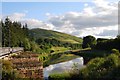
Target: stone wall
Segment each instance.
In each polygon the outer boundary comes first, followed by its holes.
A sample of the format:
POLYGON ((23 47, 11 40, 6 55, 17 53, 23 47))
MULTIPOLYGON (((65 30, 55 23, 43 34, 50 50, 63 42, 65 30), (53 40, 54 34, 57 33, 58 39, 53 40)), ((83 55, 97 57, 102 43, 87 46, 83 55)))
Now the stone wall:
POLYGON ((17 77, 22 78, 34 78, 32 79, 36 80, 34 79, 43 80, 43 67, 42 62, 40 62, 38 58, 38 54, 36 54, 29 52, 24 52, 18 55, 11 56, 10 61, 12 61, 14 70, 18 72, 17 73, 20 75, 17 77))

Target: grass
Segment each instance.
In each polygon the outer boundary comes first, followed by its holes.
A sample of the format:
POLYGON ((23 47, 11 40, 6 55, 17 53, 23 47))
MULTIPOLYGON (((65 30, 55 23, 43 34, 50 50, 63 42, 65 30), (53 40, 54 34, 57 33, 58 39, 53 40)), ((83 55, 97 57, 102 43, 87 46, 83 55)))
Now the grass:
POLYGON ((57 53, 62 52, 68 50, 68 48, 62 47, 53 47, 50 49, 54 51, 54 53, 57 53))
POLYGON ((80 43, 74 40, 68 39, 64 40, 61 41, 71 43, 79 44, 80 44, 80 43))
POLYGON ((33 29, 29 32, 34 33, 34 36, 32 33, 32 36, 36 39, 34 40, 41 38, 49 38, 52 39, 50 38, 54 39, 64 42, 77 43, 82 43, 83 40, 82 39, 75 36, 64 33, 54 31, 50 30, 40 29, 33 29))
POLYGON ((60 74, 56 73, 52 73, 51 75, 50 73, 49 79, 52 80, 64 80, 70 78, 70 74, 68 73, 62 73, 60 74))

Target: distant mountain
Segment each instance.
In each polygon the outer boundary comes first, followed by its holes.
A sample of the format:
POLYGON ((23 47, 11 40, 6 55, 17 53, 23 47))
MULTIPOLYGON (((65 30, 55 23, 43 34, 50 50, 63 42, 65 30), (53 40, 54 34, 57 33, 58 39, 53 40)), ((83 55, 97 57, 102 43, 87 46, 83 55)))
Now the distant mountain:
POLYGON ((46 38, 55 39, 63 42, 70 43, 76 43, 81 44, 82 43, 82 39, 75 36, 74 36, 67 34, 55 31, 42 29, 38 28, 34 28, 36 29, 31 29, 30 32, 30 36, 31 36, 36 40, 40 38, 46 38))

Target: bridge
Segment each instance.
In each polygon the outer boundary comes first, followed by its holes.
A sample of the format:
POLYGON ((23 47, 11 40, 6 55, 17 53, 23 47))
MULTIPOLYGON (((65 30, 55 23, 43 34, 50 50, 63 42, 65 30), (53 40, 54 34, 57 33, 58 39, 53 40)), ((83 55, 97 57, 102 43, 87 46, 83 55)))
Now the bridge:
POLYGON ((7 57, 11 54, 19 52, 24 50, 24 48, 22 47, 11 47, 13 48, 9 47, 0 47, 0 59, 7 57))
MULTIPOLYGON (((13 69, 15 72, 16 70, 18 74, 22 75, 23 76, 18 76, 18 78, 20 78, 22 80, 26 78, 28 80, 30 78, 32 78, 36 80, 40 79, 38 80, 43 80, 43 67, 42 62, 40 62, 39 58, 38 60, 39 54, 37 54, 27 51, 29 52, 23 52, 24 48, 22 47, 11 47, 13 48, 7 47, 3 47, 1 48, 0 46, 0 59, 4 60, 2 59, 9 60, 12 64, 13 69), (18 54, 15 56, 11 56, 11 54, 18 54), (18 57, 19 55, 19 59, 18 57)), ((1 67, 0 68, 2 68, 2 64, 3 65, 5 64, 0 63, 1 67)))

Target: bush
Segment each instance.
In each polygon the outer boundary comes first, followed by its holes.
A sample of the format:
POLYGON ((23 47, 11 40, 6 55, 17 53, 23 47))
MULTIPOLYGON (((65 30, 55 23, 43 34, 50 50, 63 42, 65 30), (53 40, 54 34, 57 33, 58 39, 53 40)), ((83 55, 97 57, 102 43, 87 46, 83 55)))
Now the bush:
POLYGON ((58 74, 50 75, 50 80, 69 80, 67 79, 72 80, 114 80, 112 79, 116 80, 120 80, 120 61, 119 63, 120 59, 119 56, 115 54, 110 54, 109 56, 102 58, 95 58, 89 61, 85 68, 81 69, 79 72, 75 72, 71 74, 71 73, 70 71, 69 75, 63 74, 58 74))
POLYGON ((120 55, 119 50, 115 49, 112 49, 112 53, 118 55, 120 55))
POLYGON ((86 67, 88 69, 85 69, 86 72, 84 74, 86 79, 87 78, 91 79, 95 78, 96 79, 101 77, 104 73, 100 73, 104 70, 102 69, 104 68, 100 67, 102 63, 103 64, 105 60, 104 58, 96 58, 94 59, 93 59, 89 62, 88 63, 86 67), (96 75, 96 73, 97 73, 97 74, 96 75), (85 75, 86 74, 88 75, 85 75))
POLYGON ((16 77, 15 71, 13 71, 12 64, 10 61, 6 60, 2 60, 2 80, 14 80, 16 77))
POLYGON ((96 79, 107 79, 116 78, 115 75, 115 74, 114 75, 111 73, 114 73, 118 74, 120 73, 116 71, 113 71, 120 68, 118 66, 120 65, 119 60, 120 60, 118 56, 114 54, 112 54, 107 57, 103 58, 97 58, 93 59, 87 64, 86 68, 85 68, 81 70, 80 71, 79 75, 80 77, 79 78, 84 80, 85 79, 91 80, 96 79))
POLYGON ((119 63, 119 57, 117 55, 113 54, 112 54, 107 57, 106 58, 106 59, 103 65, 101 65, 105 68, 109 68, 107 69, 117 67, 119 63))

